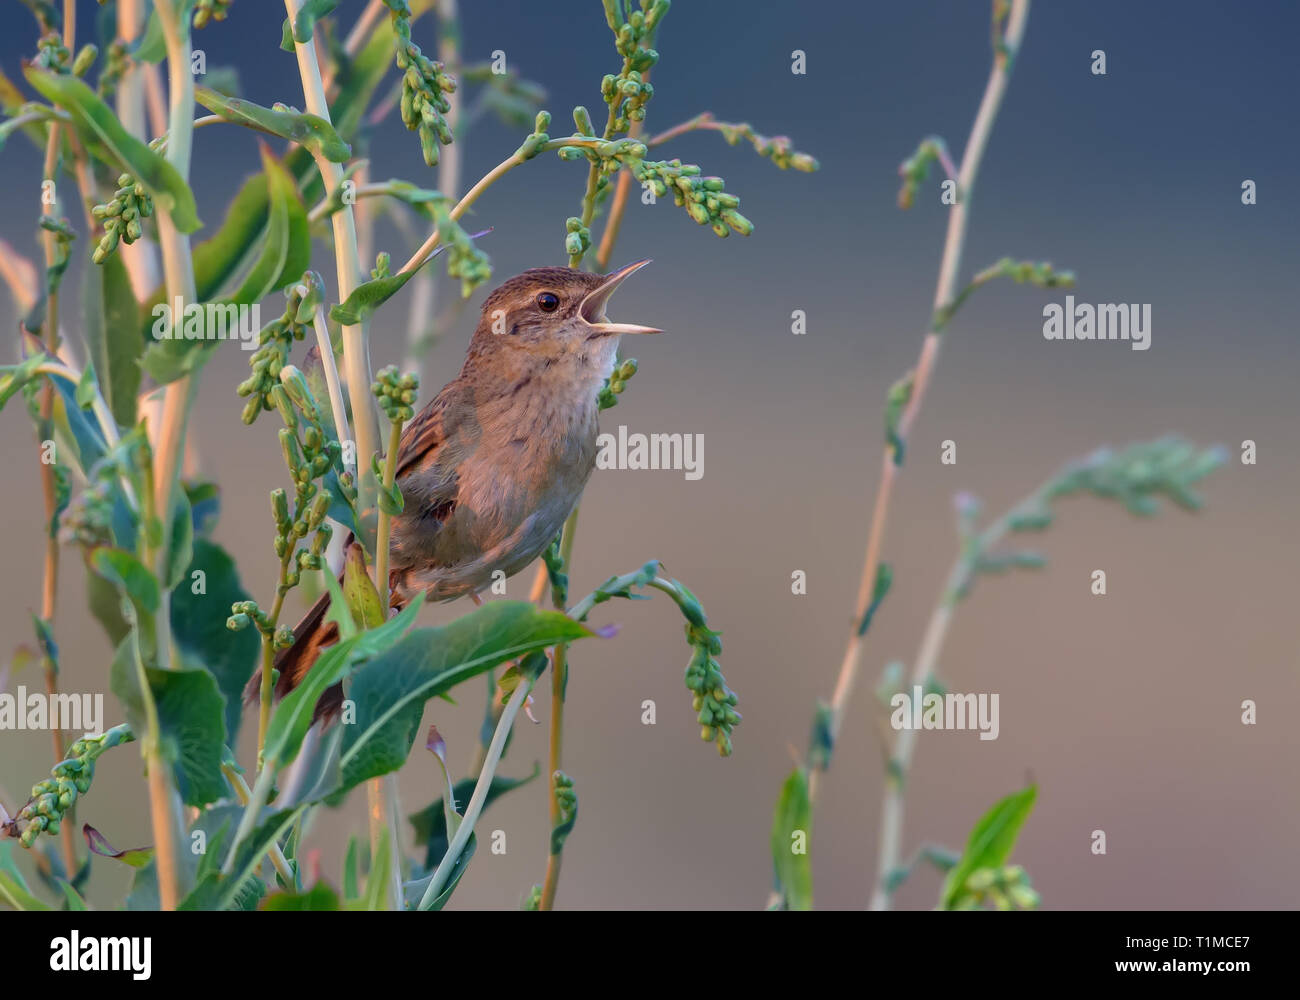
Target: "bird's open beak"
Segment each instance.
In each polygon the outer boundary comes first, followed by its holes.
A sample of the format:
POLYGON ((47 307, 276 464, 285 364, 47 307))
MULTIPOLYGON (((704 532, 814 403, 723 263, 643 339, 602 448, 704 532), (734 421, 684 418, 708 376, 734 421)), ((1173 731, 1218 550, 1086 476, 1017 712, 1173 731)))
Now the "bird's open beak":
POLYGON ((613 335, 632 334, 650 334, 663 332, 656 328, 632 324, 617 323, 606 320, 605 309, 610 297, 626 278, 651 262, 648 258, 633 262, 611 273, 602 284, 587 295, 580 305, 579 314, 595 332, 613 335))

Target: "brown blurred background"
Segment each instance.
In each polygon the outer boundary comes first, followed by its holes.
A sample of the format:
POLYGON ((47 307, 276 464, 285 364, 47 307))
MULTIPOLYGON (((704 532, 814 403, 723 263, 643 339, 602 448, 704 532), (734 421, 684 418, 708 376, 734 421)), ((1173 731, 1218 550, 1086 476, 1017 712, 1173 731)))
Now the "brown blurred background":
MULTIPOLYGON (((884 548, 896 582, 868 637, 866 668, 820 801, 813 838, 816 904, 832 909, 865 906, 873 876, 882 781, 871 688, 888 660, 910 661, 956 551, 950 497, 968 489, 996 516, 1074 456, 1171 432, 1229 449, 1230 463, 1204 484, 1205 511, 1139 520, 1100 500, 1068 500, 1042 543, 1047 570, 981 580, 959 611, 939 670, 951 688, 1001 694, 1001 734, 922 733, 909 788, 904 853, 927 841, 958 848, 983 810, 1032 776, 1041 794, 1015 851, 1049 908, 1290 908, 1297 899, 1297 652, 1295 499, 1299 492, 1294 299, 1295 235, 1294 8, 1196 2, 1142 7, 1112 1, 1037 5, 976 190, 966 274, 1009 254, 1076 270, 1078 301, 1152 303, 1153 346, 1044 341, 1041 306, 1064 296, 1002 283, 978 292, 954 323, 913 439, 884 548), (1089 594, 1092 569, 1108 572, 1108 595, 1089 594), (1242 440, 1258 442, 1258 465, 1239 464, 1242 440), (1240 724, 1242 699, 1258 703, 1258 725, 1240 724), (1259 204, 1239 203, 1244 179, 1257 181, 1259 204), (939 464, 942 440, 957 442, 957 465, 939 464), (1107 76, 1088 70, 1095 48, 1107 51, 1107 76), (1107 832, 1106 856, 1089 852, 1094 829, 1107 832)), ((664 327, 667 335, 634 344, 642 369, 604 427, 705 435, 703 480, 670 471, 597 471, 584 499, 572 577, 575 595, 654 556, 696 592, 725 641, 721 662, 745 716, 728 761, 700 742, 682 675, 689 654, 676 610, 666 600, 602 605, 592 620, 623 625, 617 639, 578 646, 572 656, 565 769, 576 778, 581 816, 566 849, 558 905, 570 908, 757 908, 772 885, 768 835, 778 787, 806 743, 815 699, 830 695, 848 631, 879 463, 885 390, 914 361, 933 293, 945 218, 934 179, 910 214, 896 210, 897 164, 932 132, 961 151, 989 66, 987 3, 774 3, 676 3, 662 30, 648 128, 656 132, 705 110, 793 140, 822 161, 819 175, 787 174, 712 135, 689 136, 667 150, 726 178, 757 231, 722 243, 668 203, 630 207, 615 263, 650 255, 656 263, 619 293, 614 316, 664 327), (806 50, 808 75, 789 75, 791 49, 806 50), (791 310, 807 311, 808 335, 790 334, 791 310), (808 572, 808 596, 790 594, 794 569, 808 572), (640 725, 642 700, 657 702, 658 725, 640 725)), ((192 421, 203 472, 225 487, 217 540, 232 552, 253 595, 268 598, 273 578, 267 491, 284 479, 271 421, 243 427, 235 391, 249 356, 230 344, 207 367, 192 421)), ((524 75, 546 84, 559 135, 573 104, 599 105, 598 81, 617 64, 598 3, 463 3, 465 52, 477 60, 500 48, 524 75)), ((547 156, 511 174, 475 206, 498 277, 562 260, 563 219, 577 208, 585 171, 547 156)), ((8 549, 0 585, 0 634, 7 649, 27 641, 41 582, 40 489, 30 425, 17 402, 0 417, 8 549)), ((479 831, 506 830, 507 854, 480 849, 454 900, 455 907, 515 907, 544 872, 548 827, 541 779, 489 808, 479 831)), ((234 65, 251 100, 301 102, 293 56, 278 51, 280 5, 240 4, 201 37, 211 65, 234 65)), ((106 755, 80 814, 122 848, 150 840, 139 754, 131 747, 106 755)), ((57 625, 67 690, 106 691, 110 646, 84 610, 84 576, 67 549, 57 625)), ((213 227, 242 176, 256 168, 255 138, 230 127, 197 133, 193 177, 203 219, 213 227)), ((39 156, 17 138, 3 152, 3 237, 33 256, 39 156)), ((50 765, 48 734, 0 733, 0 787, 10 810, 50 765)), ((482 685, 429 708, 462 778, 481 722, 482 685)), ((370 149, 375 173, 434 186, 413 138, 390 118, 370 149)), ((346 837, 365 831, 362 795, 318 814, 312 838, 334 883, 346 837)), ((516 147, 520 136, 492 122, 468 138, 464 176, 471 182, 516 147)), ((375 367, 401 361, 406 318, 400 297, 381 310, 373 329, 375 367)), ((437 796, 438 771, 418 744, 400 778, 407 812, 437 796)), ((515 775, 546 759, 546 729, 521 722, 503 773, 515 775)), ((455 375, 472 327, 467 317, 425 368, 429 391, 455 375)), ((99 906, 121 899, 127 879, 111 862, 98 862, 88 892, 99 906)), ((11 78, 36 38, 22 11, 0 52, 11 78)), ((905 908, 932 907, 940 879, 926 870, 898 895, 905 908)), ((402 260, 408 248, 383 228, 377 243, 402 260)), ((431 623, 469 610, 458 604, 425 613, 431 623)), ((510 581, 510 597, 525 597, 532 572, 510 581)), ((415 41, 432 50, 433 25, 421 21, 415 41)), ((319 244, 316 266, 332 277, 334 267, 319 244)), ((122 717, 108 694, 108 725, 122 717)))

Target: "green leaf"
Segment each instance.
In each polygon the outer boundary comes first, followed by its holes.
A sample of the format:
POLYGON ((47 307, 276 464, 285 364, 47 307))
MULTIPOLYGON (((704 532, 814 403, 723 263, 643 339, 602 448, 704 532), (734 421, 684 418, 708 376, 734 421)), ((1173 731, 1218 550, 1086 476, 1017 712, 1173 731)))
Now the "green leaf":
POLYGON ((349 840, 344 862, 343 885, 344 899, 353 899, 358 897, 359 893, 358 869, 359 865, 358 858, 361 845, 358 837, 352 836, 349 840))
POLYGON ((405 883, 403 887, 404 902, 407 909, 415 909, 420 908, 431 911, 438 911, 444 908, 465 872, 477 848, 477 835, 472 833, 452 867, 445 886, 442 891, 428 906, 420 907, 420 903, 434 873, 412 882, 405 883))
POLYGON ((139 322, 139 305, 134 296, 125 266, 119 254, 110 254, 100 266, 86 269, 83 290, 85 324, 91 362, 100 379, 101 391, 112 415, 120 426, 131 427, 136 424, 136 409, 141 380, 140 359, 145 347, 144 334, 139 322))
POLYGON ((66 902, 66 909, 69 911, 88 911, 89 907, 78 891, 69 883, 65 880, 60 880, 60 886, 64 894, 66 902))
MULTIPOLYGON (((268 179, 266 173, 258 173, 246 179, 229 206, 221 226, 213 236, 194 248, 193 259, 197 299, 202 302, 211 300, 230 282, 241 263, 259 243, 266 224, 269 208, 268 179)), ((165 285, 160 284, 142 305, 142 317, 152 317, 155 307, 166 301, 165 285)), ((144 327, 152 325, 147 318, 144 327)))
POLYGON ((259 908, 266 911, 337 911, 342 909, 338 895, 327 883, 318 882, 309 890, 302 892, 280 891, 267 896, 259 908))
POLYGON ((121 170, 134 176, 148 191, 160 210, 167 212, 180 232, 188 234, 201 228, 192 192, 179 172, 162 156, 149 149, 147 145, 127 132, 115 115, 82 81, 72 76, 56 74, 28 64, 23 71, 30 84, 46 98, 69 112, 79 130, 102 143, 112 154, 121 170))
POLYGON ((381 911, 387 909, 388 884, 390 877, 392 862, 390 842, 391 838, 385 834, 379 837, 379 846, 370 870, 360 908, 367 911, 381 911))
POLYGON ((956 865, 949 871, 940 894, 940 909, 952 909, 962 896, 967 878, 978 869, 1003 867, 1008 861, 1021 828, 1035 804, 1037 791, 1036 784, 1001 799, 978 821, 972 830, 961 858, 956 865))
POLYGON ((107 445, 97 421, 78 404, 77 397, 78 382, 61 373, 48 372, 46 376, 57 391, 53 413, 55 425, 75 454, 76 462, 84 474, 88 474, 90 469, 107 453, 107 445))
POLYGON ((155 851, 155 847, 149 846, 132 849, 118 850, 111 845, 98 830, 88 824, 83 824, 83 834, 89 851, 93 854, 117 860, 133 868, 142 869, 152 861, 155 851))
POLYGON ((351 155, 351 147, 341 139, 331 124, 318 116, 307 113, 269 109, 243 99, 228 97, 205 87, 195 87, 196 101, 225 120, 287 139, 332 162, 345 162, 351 155))
POLYGON ((259 259, 231 299, 237 303, 251 304, 297 280, 310 265, 310 238, 307 214, 292 176, 263 142, 260 151, 269 189, 269 210, 266 240, 259 259))
POLYGON ((224 716, 228 742, 233 743, 239 730, 243 689, 255 669, 260 643, 255 629, 232 632, 225 625, 232 603, 251 599, 240 582, 236 565, 227 552, 215 543, 200 538, 194 541, 193 557, 181 582, 171 593, 170 618, 174 637, 183 655, 213 676, 225 702, 224 716), (193 575, 197 572, 203 573, 201 593, 194 592, 199 583, 193 575))
POLYGON ((333 11, 337 5, 338 0, 306 0, 294 19, 292 31, 293 39, 301 45, 311 41, 316 22, 333 11))
POLYGON ((360 545, 351 545, 348 550, 344 569, 343 590, 347 604, 353 620, 359 628, 373 628, 383 623, 386 618, 378 592, 366 568, 364 551, 360 545))
POLYGON ((386 277, 373 279, 358 285, 343 303, 333 306, 330 311, 330 317, 344 326, 353 326, 361 323, 379 307, 399 291, 424 265, 407 272, 402 272, 386 277))
POLYGON ((0 842, 0 902, 20 911, 46 911, 54 909, 48 904, 32 895, 12 856, 12 844, 6 839, 0 842))
POLYGON ((403 635, 412 624, 422 602, 422 598, 416 598, 399 615, 379 627, 342 640, 324 651, 302 682, 280 702, 270 720, 264 751, 266 761, 285 766, 294 759, 312 722, 315 705, 325 690, 342 680, 356 663, 365 658, 375 656, 403 635))
POLYGON ((0 409, 27 384, 40 376, 36 369, 50 359, 44 354, 31 354, 21 362, 13 365, 0 366, 0 409))
POLYGON ((166 553, 166 577, 164 584, 167 589, 175 588, 185 578, 186 570, 192 560, 194 533, 193 518, 188 499, 183 491, 178 491, 170 520, 170 529, 166 553))
POLYGON ((361 781, 398 769, 409 755, 426 701, 501 663, 562 642, 568 642, 595 634, 583 625, 558 612, 540 610, 529 602, 492 602, 442 627, 416 629, 356 672, 347 695, 356 707, 356 723, 345 727, 340 758, 340 789, 334 800, 361 781))
POLYGON ((223 745, 225 741, 224 702, 212 675, 203 670, 166 670, 150 668, 146 672, 157 708, 164 756, 174 767, 182 799, 187 805, 202 807, 227 795, 227 786, 221 769, 223 745))
MULTIPOLYGON (((241 844, 233 865, 231 874, 227 875, 218 870, 215 865, 201 875, 194 888, 179 904, 179 910, 214 910, 253 909, 266 891, 266 885, 257 874, 263 858, 272 845, 286 835, 306 808, 306 803, 291 808, 270 813, 241 844)), ((226 852, 219 852, 210 842, 208 854, 214 858, 226 852)))
MULTIPOLYGON (((444 799, 439 799, 423 810, 408 817, 415 831, 415 844, 426 846, 424 866, 430 870, 436 869, 446 852, 449 842, 445 813, 444 799)), ((526 784, 537 778, 541 771, 540 764, 535 763, 532 773, 522 778, 510 778, 494 775, 487 792, 484 803, 484 809, 503 794, 526 784)), ((476 778, 468 778, 454 785, 453 794, 456 804, 463 809, 472 793, 476 783, 476 778)))
POLYGON ((151 615, 156 614, 160 605, 160 592, 156 578, 133 554, 122 550, 102 547, 94 551, 91 561, 92 568, 100 575, 111 582, 141 610, 151 615))
POLYGON ((166 45, 164 32, 156 9, 149 16, 144 33, 128 49, 133 59, 140 62, 161 63, 166 57, 166 45))
MULTIPOLYGON (((196 251, 196 290, 201 300, 215 294, 237 269, 249 246, 261 242, 260 252, 241 284, 221 302, 248 306, 300 279, 310 264, 311 245, 307 214, 292 176, 263 144, 261 151, 264 168, 265 191, 246 183, 237 196, 219 233, 196 251)), ((165 385, 197 370, 210 357, 219 341, 190 339, 175 335, 168 339, 159 339, 151 332, 142 367, 152 378, 165 385)), ((148 316, 157 315, 166 295, 160 288, 145 306, 148 316)))
POLYGON ((777 889, 784 894, 786 910, 811 910, 813 899, 811 857, 808 850, 811 833, 812 814, 806 776, 802 769, 796 768, 785 781, 775 811, 771 836, 771 847, 777 889), (795 833, 803 834, 797 839, 795 833))

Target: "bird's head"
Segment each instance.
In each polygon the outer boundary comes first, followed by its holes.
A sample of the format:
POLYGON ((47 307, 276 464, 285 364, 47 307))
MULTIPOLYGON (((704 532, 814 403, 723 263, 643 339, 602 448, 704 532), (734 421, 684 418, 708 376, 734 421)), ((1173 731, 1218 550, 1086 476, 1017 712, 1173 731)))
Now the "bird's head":
POLYGON ((530 356, 553 363, 570 357, 581 363, 588 359, 597 364, 613 355, 620 335, 659 333, 658 328, 610 321, 605 311, 609 300, 624 279, 651 262, 644 258, 604 275, 557 267, 533 268, 509 279, 491 293, 484 303, 471 354, 521 360, 530 356))

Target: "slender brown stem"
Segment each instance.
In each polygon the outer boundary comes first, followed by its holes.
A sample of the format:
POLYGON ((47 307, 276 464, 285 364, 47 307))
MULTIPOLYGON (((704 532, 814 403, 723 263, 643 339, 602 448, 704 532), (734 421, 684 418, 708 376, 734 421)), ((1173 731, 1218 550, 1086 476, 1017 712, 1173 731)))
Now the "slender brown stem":
MULTIPOLYGON (((934 300, 934 314, 940 314, 958 295, 957 277, 969 222, 969 205, 981 161, 1008 83, 1011 62, 1021 43, 1029 8, 1029 0, 1013 0, 1002 51, 995 53, 994 64, 967 145, 959 174, 960 199, 950 212, 946 238, 934 300)), ((837 736, 861 667, 864 639, 857 628, 870 603, 880 563, 880 555, 889 504, 899 468, 890 449, 886 450, 875 500, 855 611, 854 631, 848 643, 830 705, 832 739, 837 736)), ((937 361, 942 337, 932 329, 925 337, 914 373, 912 393, 900 421, 899 433, 905 440, 917 417, 937 361)), ((819 776, 815 770, 810 776, 809 791, 815 802, 819 776)))
MULTIPOLYGON (((981 161, 1008 84, 1012 62, 1022 42, 1031 0, 1012 0, 1002 45, 995 53, 993 65, 958 171, 960 199, 951 209, 935 295, 933 315, 943 315, 959 293, 958 274, 969 223, 970 202, 981 161)), ((868 608, 880 564, 880 553, 889 502, 898 471, 891 449, 886 450, 872 518, 865 562, 857 599, 854 632, 849 641, 830 707, 832 740, 837 735, 862 662, 863 638, 857 625, 868 608)), ((872 908, 883 909, 890 905, 881 880, 897 865, 902 837, 901 787, 888 792, 882 819, 879 878, 873 891, 872 908)), ((925 337, 914 375, 912 393, 900 421, 899 435, 905 440, 918 414, 936 364, 941 343, 941 334, 933 329, 925 337)), ((946 617, 938 622, 932 621, 923 652, 941 641, 947 626, 946 617)), ((818 774, 810 775, 810 797, 815 798, 818 774)), ((906 748, 910 757, 911 739, 906 748)))
MULTIPOLYGON (((567 658, 567 646, 560 644, 555 647, 552 657, 552 706, 549 737, 549 775, 548 782, 550 827, 552 831, 563 822, 563 815, 556 795, 557 787, 556 778, 562 767, 564 720, 564 713, 568 675, 567 658)), ((548 863, 539 906, 540 911, 553 909, 562 862, 562 850, 548 853, 548 863)), ((570 566, 579 511, 576 507, 565 522, 560 549, 561 562, 566 568, 570 566)), ((557 610, 564 611, 564 603, 556 594, 554 603, 557 610)))

